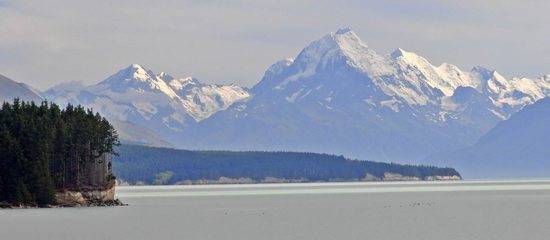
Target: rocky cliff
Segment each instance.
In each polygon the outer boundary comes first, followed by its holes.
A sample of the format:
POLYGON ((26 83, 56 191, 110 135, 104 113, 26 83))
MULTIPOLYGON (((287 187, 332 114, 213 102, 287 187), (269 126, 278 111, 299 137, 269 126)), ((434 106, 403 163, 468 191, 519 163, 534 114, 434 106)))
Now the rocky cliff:
POLYGON ((112 206, 121 205, 121 202, 117 199, 115 199, 115 186, 116 188, 115 180, 111 180, 109 184, 102 188, 93 188, 77 190, 67 190, 60 192, 56 192, 56 201, 58 206, 68 207, 71 206, 112 206))

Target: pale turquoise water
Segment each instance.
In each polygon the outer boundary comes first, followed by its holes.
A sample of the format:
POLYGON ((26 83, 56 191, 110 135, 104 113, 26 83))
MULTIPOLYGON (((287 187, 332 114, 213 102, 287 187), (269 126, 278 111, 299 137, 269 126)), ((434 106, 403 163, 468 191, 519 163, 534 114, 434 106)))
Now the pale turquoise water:
POLYGON ((550 180, 509 180, 499 181, 368 183, 284 184, 251 185, 138 187, 119 187, 117 195, 131 206, 123 207, 13 210, 0 210, 0 239, 207 239, 427 239, 550 239, 550 180))

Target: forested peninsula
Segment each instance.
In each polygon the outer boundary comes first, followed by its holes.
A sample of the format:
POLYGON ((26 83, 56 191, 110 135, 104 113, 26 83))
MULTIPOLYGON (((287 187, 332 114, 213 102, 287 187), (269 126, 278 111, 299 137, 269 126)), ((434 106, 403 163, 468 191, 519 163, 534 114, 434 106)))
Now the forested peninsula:
POLYGON ((114 198, 115 177, 112 173, 112 156, 115 146, 119 145, 117 133, 111 124, 103 117, 89 109, 85 109, 81 106, 68 105, 65 109, 61 109, 58 105, 44 101, 38 105, 33 102, 26 102, 15 99, 13 103, 3 103, 0 113, 0 207, 32 207, 101 205, 112 205, 120 203, 114 198))
POLYGON ((325 154, 298 152, 269 152, 255 151, 243 152, 221 151, 197 151, 130 145, 122 145, 116 149, 121 155, 114 157, 113 162, 115 173, 121 183, 132 185, 194 184, 259 183, 305 182, 366 181, 410 181, 433 180, 458 180, 462 177, 455 169, 444 167, 408 165, 367 161, 351 160, 341 156, 325 154))

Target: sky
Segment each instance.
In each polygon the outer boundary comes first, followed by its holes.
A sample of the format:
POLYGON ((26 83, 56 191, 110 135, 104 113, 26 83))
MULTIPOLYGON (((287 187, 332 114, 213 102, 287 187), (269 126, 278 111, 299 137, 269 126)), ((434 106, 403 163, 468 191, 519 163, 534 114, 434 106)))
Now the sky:
POLYGON ((92 85, 135 62, 155 72, 166 72, 175 77, 193 76, 206 83, 226 84, 230 83, 250 87, 259 81, 267 68, 278 60, 295 56, 309 43, 340 28, 351 27, 371 48, 380 53, 389 53, 399 47, 420 54, 436 65, 446 62, 456 64, 466 71, 478 65, 493 69, 506 76, 538 77, 550 73, 550 13, 550 1, 541 0, 519 1, 486 0, 482 1, 459 0, 371 1, 280 0, 274 1, 240 0, 116 0, 83 1, 79 0, 0 0, 0 74, 43 90, 62 82, 77 81, 92 85))

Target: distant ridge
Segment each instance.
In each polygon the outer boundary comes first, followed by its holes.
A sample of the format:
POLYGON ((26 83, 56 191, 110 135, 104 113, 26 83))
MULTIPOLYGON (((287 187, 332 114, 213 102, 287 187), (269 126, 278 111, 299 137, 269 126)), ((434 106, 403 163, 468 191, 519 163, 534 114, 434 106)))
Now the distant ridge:
POLYGON ((457 151, 436 154, 427 158, 426 163, 440 165, 438 164, 454 166, 468 178, 550 178, 550 98, 545 98, 531 105, 527 106, 509 119, 500 123, 485 135, 473 146, 457 151))
POLYGON ((15 98, 19 98, 22 100, 39 102, 43 100, 38 91, 25 84, 16 82, 0 74, 0 102, 12 102, 15 98))

